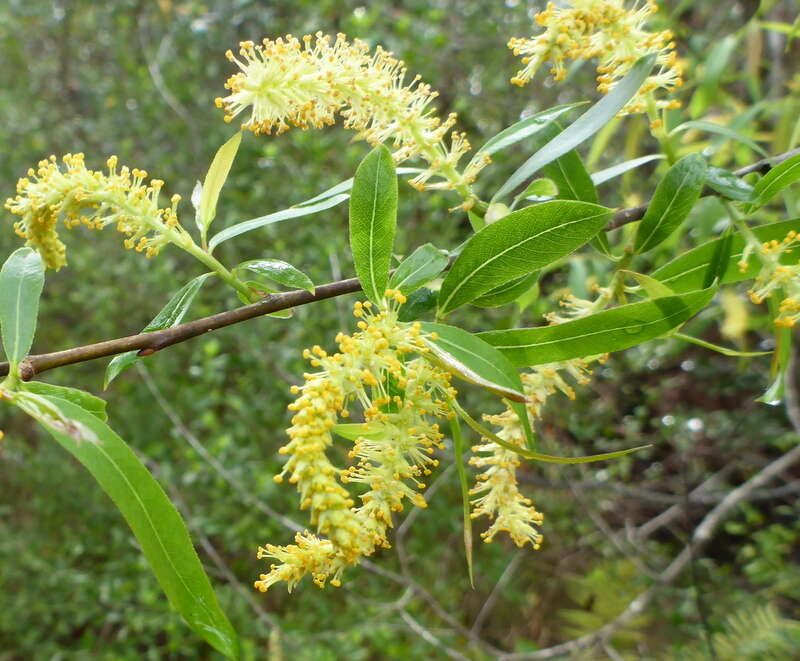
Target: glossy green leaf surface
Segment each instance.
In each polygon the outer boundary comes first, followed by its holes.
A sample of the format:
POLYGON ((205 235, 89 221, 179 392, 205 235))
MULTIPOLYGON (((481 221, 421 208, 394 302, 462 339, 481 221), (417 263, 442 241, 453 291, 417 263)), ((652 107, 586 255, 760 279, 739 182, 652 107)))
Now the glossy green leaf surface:
POLYGON ((401 263, 391 276, 389 283, 390 288, 399 290, 406 295, 416 290, 440 274, 448 264, 448 256, 446 252, 437 248, 431 244, 427 243, 419 247, 401 263))
POLYGON ((718 167, 708 166, 706 174, 706 184, 715 191, 721 195, 731 200, 752 202, 757 196, 754 187, 733 173, 718 167))
POLYGON ((38 420, 56 440, 88 470, 118 508, 130 527, 160 585, 172 606, 195 632, 229 659, 239 659, 239 644, 237 635, 220 607, 212 587, 193 546, 185 523, 160 486, 136 455, 118 435, 99 419, 74 403, 54 397, 44 397, 51 405, 57 407, 68 420, 90 431, 97 441, 77 440, 58 422, 46 416, 38 416, 38 420))
MULTIPOLYGON (((654 278, 659 280, 675 292, 680 293, 701 289, 708 280, 709 271, 714 269, 713 260, 725 239, 719 238, 705 243, 680 255, 650 274, 654 278)), ((738 265, 742 259, 745 242, 740 233, 733 233, 730 240, 729 253, 724 269, 720 266, 719 271, 721 284, 743 281, 756 277, 760 269, 760 262, 756 255, 750 255, 747 268, 742 271, 738 265)), ((774 240, 780 241, 791 231, 800 232, 800 218, 753 228, 754 235, 762 242, 774 240)), ((800 258, 800 252, 791 252, 782 256, 782 263, 796 263, 800 258)))
POLYGON ((675 135, 690 130, 697 130, 721 135, 744 144, 762 156, 768 156, 766 151, 751 139, 732 128, 712 122, 704 120, 692 120, 680 124, 670 131, 670 135, 675 135))
POLYGON ((314 284, 306 274, 287 262, 277 259, 256 259, 243 262, 234 267, 234 274, 238 277, 245 276, 241 278, 246 280, 248 276, 256 276, 259 280, 262 278, 293 289, 302 289, 314 294, 314 284))
POLYGON ((611 210, 595 204, 566 200, 558 200, 530 206, 509 214, 471 237, 449 271, 442 285, 439 298, 439 310, 444 314, 510 281, 532 272, 572 252, 590 240, 611 218, 611 210))
POLYGON ((356 273, 368 298, 376 303, 380 301, 386 289, 397 220, 398 187, 396 174, 391 152, 383 145, 378 145, 363 160, 356 171, 350 201, 349 237, 356 273))
POLYGON ((653 154, 628 160, 618 164, 596 172, 591 175, 591 179, 595 185, 599 185, 615 178, 631 170, 653 161, 665 158, 663 154, 653 154))
POLYGON ((707 305, 713 297, 715 290, 709 289, 686 294, 659 298, 614 308, 572 321, 550 326, 484 332, 477 335, 504 353, 515 367, 530 366, 623 350, 664 334, 681 325, 707 305))
POLYGON ((645 252, 655 247, 671 235, 685 219, 698 199, 705 182, 707 165, 704 158, 698 154, 690 154, 677 162, 671 167, 658 185, 639 226, 635 242, 635 250, 639 253, 645 252))
POLYGON ((41 256, 35 250, 26 247, 18 249, 11 254, 0 270, 0 329, 3 345, 8 360, 14 367, 29 354, 36 328, 40 296, 44 286, 44 266, 41 256))
MULTIPOLYGON (((181 323, 189 309, 193 301, 206 279, 213 274, 207 273, 196 277, 190 281, 174 294, 153 319, 141 332, 148 332, 161 330, 175 326, 181 323)), ((140 358, 137 351, 130 351, 115 356, 109 363, 106 369, 104 379, 104 390, 123 371, 134 365, 140 358)))
POLYGON ((589 109, 567 128, 535 153, 506 181, 496 193, 493 199, 497 200, 511 193, 542 168, 588 139, 612 119, 635 94, 649 74, 655 62, 656 54, 650 54, 638 60, 622 80, 606 95, 589 109))

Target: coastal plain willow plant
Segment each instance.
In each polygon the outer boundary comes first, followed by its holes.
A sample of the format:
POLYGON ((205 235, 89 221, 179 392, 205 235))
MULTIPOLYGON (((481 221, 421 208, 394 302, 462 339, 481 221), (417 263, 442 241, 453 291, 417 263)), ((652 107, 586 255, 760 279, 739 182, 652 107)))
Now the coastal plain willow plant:
MULTIPOLYGON (((442 120, 432 106, 437 92, 417 78, 407 81, 405 66, 382 48, 323 34, 245 42, 226 56, 240 69, 225 83, 229 94, 216 100, 227 122, 245 115, 241 128, 218 151, 203 182, 192 192, 197 238, 179 221, 179 195, 160 207, 163 182, 108 158, 106 171, 89 169, 82 153, 44 159, 22 179, 6 208, 19 218, 13 227, 28 244, 8 257, 0 273, 0 323, 8 367, 0 397, 36 420, 91 473, 124 515, 170 603, 199 635, 230 659, 240 655, 237 635, 222 611, 177 510, 137 456, 108 425, 104 401, 81 390, 37 382, 36 357, 29 357, 46 268, 58 270, 68 262, 57 224, 99 230, 111 224, 126 236, 123 245, 152 257, 171 243, 198 259, 207 270, 177 292, 142 333, 179 327, 204 282, 218 276, 248 306, 268 299, 281 287, 309 292, 305 303, 315 300, 316 287, 301 270, 279 258, 253 259, 228 268, 212 254, 220 243, 273 223, 315 214, 350 200, 350 247, 364 301, 355 303, 356 331, 336 336, 336 353, 317 346, 304 352, 311 370, 294 389, 285 465, 274 480, 295 485, 311 527, 286 545, 266 543, 256 553, 272 562, 254 583, 261 592, 280 582, 291 590, 308 574, 318 586, 341 584, 345 570, 390 543, 393 515, 408 505, 425 508, 425 479, 435 471, 449 431, 462 489, 466 558, 472 574, 472 519, 486 517, 490 523, 481 536, 487 543, 504 532, 519 546, 541 547, 544 517, 519 487, 515 472, 522 461, 581 463, 613 459, 641 448, 581 457, 558 457, 538 452, 536 423, 548 398, 558 392, 571 399, 607 354, 670 335, 731 355, 749 355, 679 333, 681 326, 713 303, 722 286, 753 278, 752 301, 769 303, 776 334, 772 383, 763 401, 780 400, 794 325, 800 318, 799 218, 764 224, 758 211, 800 177, 800 154, 757 166, 749 180, 710 165, 699 151, 680 156, 671 131, 679 101, 666 98, 683 80, 671 33, 648 31, 646 24, 657 3, 619 0, 575 0, 569 8, 551 5, 535 19, 545 32, 508 43, 525 65, 511 82, 527 84, 546 61, 556 82, 565 78, 567 60, 596 59, 601 98, 564 129, 561 122, 580 104, 550 108, 495 134, 463 165, 470 146, 452 114, 442 120), (296 206, 230 226, 209 238, 220 194, 246 129, 257 135, 326 127, 338 120, 372 146, 352 178, 296 206), (547 282, 546 275, 562 267, 580 249, 595 250, 609 262, 608 278, 590 301, 567 295, 547 317, 549 324, 527 328, 465 330, 442 321, 462 306, 495 307, 531 299, 547 282), (451 212, 466 212, 475 232, 459 246, 422 245, 394 266, 400 174, 417 190, 451 191, 458 199, 451 212), (643 113, 663 153, 630 161, 590 177, 575 149, 618 115, 643 113), (677 235, 701 194, 723 197, 730 216, 720 236, 644 273, 633 269, 652 263, 653 249, 677 235), (668 164, 646 208, 616 211, 600 204, 595 185, 659 157, 668 164), (539 148, 495 191, 482 191, 479 178, 496 152, 527 140, 539 148), (501 398, 500 410, 473 416, 458 403, 460 381, 486 389, 501 398), (326 454, 338 437, 348 444, 350 464, 338 467, 326 454), (480 438, 469 450, 461 420, 480 438), (396 167, 415 158, 425 162, 425 169, 396 167), (468 484, 467 465, 478 469, 473 487, 468 484), (610 232, 638 220, 636 231, 610 232)), ((134 351, 112 348, 71 362, 118 353, 108 366, 105 386, 155 347, 134 351)), ((727 136, 731 129, 704 127, 727 136)))

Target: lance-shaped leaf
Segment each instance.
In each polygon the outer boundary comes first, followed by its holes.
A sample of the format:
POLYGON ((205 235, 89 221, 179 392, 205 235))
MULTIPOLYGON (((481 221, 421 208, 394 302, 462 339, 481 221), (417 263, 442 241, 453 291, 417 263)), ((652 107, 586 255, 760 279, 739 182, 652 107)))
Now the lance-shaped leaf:
MULTIPOLYGON (((45 400, 79 429, 88 429, 97 441, 79 440, 53 416, 39 414, 29 407, 24 410, 38 419, 48 432, 89 471, 120 511, 131 529, 160 585, 172 606, 195 632, 229 659, 239 659, 239 644, 237 635, 220 607, 212 587, 193 546, 185 523, 158 483, 123 440, 101 420, 74 403, 54 397, 44 396, 45 400)), ((27 393, 19 393, 14 397, 24 397, 27 393)))
POLYGON ((209 242, 209 249, 212 250, 223 242, 240 235, 266 226, 277 222, 313 214, 333 207, 349 199, 350 194, 342 193, 324 199, 316 203, 287 209, 236 224, 217 233, 209 242))
POLYGON ((285 261, 277 259, 258 259, 242 262, 233 269, 234 275, 244 280, 254 278, 254 284, 258 286, 264 280, 277 283, 293 289, 303 289, 313 294, 315 289, 312 281, 306 274, 285 261))
POLYGON ((493 199, 498 200, 514 191, 543 167, 579 145, 593 135, 612 119, 636 93, 649 74, 655 62, 656 54, 652 53, 639 59, 624 78, 606 95, 590 108, 565 130, 531 156, 499 189, 493 199))
POLYGON ((714 288, 681 295, 663 297, 610 309, 575 320, 551 326, 494 331, 480 333, 479 337, 503 352, 516 367, 530 366, 595 355, 622 350, 660 336, 683 324, 708 304, 714 296, 714 288))
POLYGON ((552 126, 556 119, 573 109, 584 104, 586 102, 578 102, 554 107, 540 112, 519 121, 503 130, 488 140, 476 151, 473 161, 478 158, 478 154, 483 153, 491 155, 530 137, 539 134, 552 126))
POLYGON ((439 300, 439 311, 443 314, 473 300, 499 286, 536 270, 572 252, 590 240, 611 218, 611 210, 599 205, 576 201, 558 200, 539 204, 511 213, 472 236, 451 268, 442 284, 439 300))
POLYGON ((697 130, 721 135, 740 142, 764 157, 768 156, 766 151, 751 139, 730 127, 718 124, 705 120, 690 120, 679 125, 670 131, 669 135, 672 136, 690 130, 697 130))
POLYGON ((405 294, 409 294, 439 275, 448 264, 448 256, 446 252, 437 248, 431 244, 427 243, 419 247, 401 263, 391 276, 389 283, 390 288, 399 290, 405 294))
POLYGON ((21 388, 26 391, 42 396, 55 397, 69 401, 75 404, 103 421, 107 421, 106 405, 106 401, 87 392, 82 390, 69 387, 55 385, 36 381, 22 383, 21 388))
POLYGON ((506 357, 478 337, 460 328, 436 323, 423 323, 422 328, 427 333, 435 333, 435 339, 428 337, 427 342, 433 354, 440 363, 459 378, 489 390, 506 398, 521 422, 529 443, 533 445, 533 434, 524 403, 525 397, 521 380, 518 372, 506 357))
POLYGON ((13 252, 0 270, 0 327, 4 349, 11 367, 10 374, 16 369, 17 364, 27 356, 33 341, 37 321, 39 302, 44 283, 44 266, 40 254, 31 248, 20 248, 13 252))
POLYGON ((199 205, 197 211, 197 224, 203 236, 204 236, 215 217, 219 195, 224 184, 227 179, 242 138, 242 132, 240 131, 235 134, 218 149, 208 170, 201 189, 199 205))
POLYGON ((398 315, 398 320, 402 322, 416 321, 421 319, 426 316, 430 315, 437 309, 438 291, 434 291, 426 287, 422 287, 408 295, 407 302, 400 307, 398 315))
POLYGON ((635 249, 637 253, 645 252, 653 248, 670 236, 685 219, 698 199, 704 185, 707 165, 704 158, 698 154, 690 154, 677 162, 668 170, 664 178, 658 185, 637 231, 635 249))
POLYGON ((591 175, 592 182, 597 186, 640 166, 653 161, 665 158, 663 154, 651 154, 626 161, 597 172, 591 175))
MULTIPOLYGON (((207 278, 213 274, 207 273, 199 276, 190 281, 174 294, 166 304, 146 327, 142 331, 143 333, 166 329, 180 324, 188 311, 196 295, 207 278)), ((138 351, 129 351, 114 357, 107 366, 104 379, 104 390, 123 371, 134 365, 139 359, 138 351)))
POLYGON ((774 167, 761 178, 754 186, 757 197, 757 203, 750 206, 747 211, 751 212, 767 203, 782 190, 800 179, 800 154, 799 154, 774 167))
POLYGON ((398 195, 397 178, 391 153, 385 145, 378 145, 366 156, 356 171, 350 201, 350 220, 349 224, 350 244, 356 271, 364 292, 369 299, 376 303, 381 300, 386 289, 396 227, 398 195))
MULTIPOLYGON (((654 271, 651 276, 659 280, 675 292, 680 293, 701 289, 718 274, 720 278, 720 284, 738 282, 756 277, 762 265, 757 255, 751 254, 746 267, 742 270, 739 265, 742 260, 745 240, 740 233, 734 233, 728 238, 719 238, 705 243, 679 256, 654 271), (714 267, 715 258, 723 251, 725 241, 729 242, 726 251, 728 256, 724 263, 714 267)), ((752 229, 753 234, 762 242, 774 240, 780 241, 785 238, 789 231, 800 232, 800 218, 786 221, 764 225, 752 229)), ((781 262, 785 264, 796 264, 800 259, 800 250, 781 254, 781 262)))

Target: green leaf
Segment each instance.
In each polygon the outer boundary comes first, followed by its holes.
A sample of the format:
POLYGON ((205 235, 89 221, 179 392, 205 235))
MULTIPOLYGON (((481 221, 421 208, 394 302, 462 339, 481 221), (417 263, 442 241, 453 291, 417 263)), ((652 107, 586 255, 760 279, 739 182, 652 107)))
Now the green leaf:
POLYGON ((539 270, 532 273, 521 277, 508 282, 495 288, 473 300, 470 304, 475 306, 488 308, 505 305, 512 302, 535 285, 540 275, 539 270))
POLYGON ((361 438, 369 440, 380 440, 385 438, 386 434, 386 429, 384 425, 377 423, 361 422, 363 423, 342 423, 334 425, 331 431, 339 436, 348 440, 355 441, 361 438))
POLYGON ((431 244, 427 243, 417 248, 411 255, 406 258, 394 272, 389 281, 389 288, 398 289, 405 294, 409 294, 439 275, 448 264, 448 256, 446 252, 437 248, 431 244))
POLYGON ((496 393, 509 400, 509 404, 522 422, 526 437, 529 443, 533 444, 533 434, 524 403, 526 399, 519 373, 504 355, 476 336, 460 328, 436 323, 423 323, 422 327, 425 333, 435 333, 436 339, 427 338, 427 343, 436 359, 448 370, 461 379, 496 393))
POLYGON ((611 218, 612 211, 598 205, 577 201, 559 200, 539 204, 516 211, 488 226, 470 238, 444 279, 439 298, 439 310, 442 315, 473 300, 499 286, 536 270, 572 252, 592 238, 611 218))
POLYGON ((331 208, 349 199, 350 194, 339 194, 324 199, 316 203, 287 209, 236 224, 223 230, 215 235, 209 242, 209 250, 213 250, 217 246, 223 242, 240 235, 266 226, 276 222, 309 215, 331 208))
POLYGON ((681 333, 677 332, 671 335, 672 339, 684 341, 701 347, 706 348, 726 356, 735 357, 754 357, 767 355, 773 352, 769 351, 758 351, 754 352, 748 351, 741 351, 732 349, 681 333))
MULTIPOLYGON (((714 239, 680 255, 654 271, 651 276, 659 280, 678 294, 703 288, 705 283, 712 282, 715 276, 719 275, 721 284, 737 282, 756 277, 760 269, 760 261, 756 255, 751 255, 746 269, 742 272, 738 264, 742 260, 745 240, 740 233, 733 233, 730 239, 722 238, 714 239), (729 256, 717 270, 713 264, 715 256, 719 254, 724 241, 729 241, 729 256)), ((792 230, 800 232, 800 218, 751 228, 753 233, 761 242, 775 240, 781 241, 792 230)), ((782 254, 781 262, 785 264, 794 264, 800 260, 800 251, 782 254)))
POLYGON ((103 421, 107 421, 106 401, 85 391, 69 387, 61 386, 35 381, 32 381, 21 384, 22 390, 42 396, 49 397, 55 397, 69 401, 85 410, 93 415, 103 421))
MULTIPOLYGON (((293 207, 301 207, 311 205, 342 193, 348 193, 348 197, 353 184, 354 179, 352 177, 307 200, 296 205, 293 207)), ((397 175, 416 174, 424 172, 424 170, 420 168, 401 167, 396 169, 397 175)))
POLYGON ((800 178, 800 153, 774 167, 761 178, 754 186, 758 199, 757 203, 749 207, 748 212, 749 213, 769 202, 776 194, 796 181, 800 178))
POLYGON ((649 162, 665 158, 664 154, 651 154, 626 161, 597 172, 591 175, 592 182, 597 186, 621 175, 628 171, 636 168, 649 162))
POLYGON ((34 249, 25 247, 18 249, 11 254, 0 270, 0 324, 3 346, 10 365, 9 373, 14 374, 17 365, 29 354, 35 333, 38 313, 39 301, 44 286, 44 266, 41 256, 34 249))
POLYGON ((356 272, 366 296, 375 303, 380 302, 386 289, 397 220, 398 187, 397 178, 391 153, 385 145, 378 145, 363 160, 356 171, 350 202, 350 244, 356 272))
POLYGON ((707 185, 721 195, 729 199, 739 201, 753 202, 757 196, 754 187, 733 173, 718 167, 708 166, 706 174, 706 181, 707 185))
POLYGON ((459 416, 463 418, 473 430, 504 448, 518 454, 523 457, 536 461, 559 464, 575 464, 590 463, 617 458, 652 446, 650 444, 631 448, 619 451, 586 456, 572 457, 561 457, 544 454, 513 444, 501 438, 477 421, 455 402, 451 400, 451 405, 459 416))
POLYGON ((69 427, 65 429, 62 422, 48 415, 43 415, 20 400, 33 395, 22 392, 15 394, 12 401, 37 419, 63 447, 75 457, 92 475, 118 508, 130 527, 171 605, 197 634, 229 659, 239 659, 239 644, 237 635, 219 606, 216 596, 193 546, 185 523, 160 486, 134 453, 117 434, 98 418, 72 402, 49 396, 43 398, 77 428, 89 430, 98 441, 76 440, 69 427))
POLYGON ((533 155, 507 180, 494 196, 493 201, 502 198, 515 190, 543 167, 573 149, 593 135, 616 115, 636 93, 649 74, 655 62, 656 54, 654 53, 639 59, 625 76, 612 90, 567 128, 533 155))
POLYGON ((474 590, 473 559, 473 539, 471 521, 471 512, 469 496, 469 490, 464 463, 465 443, 458 420, 458 416, 453 416, 450 423, 453 440, 454 458, 458 476, 462 499, 463 536, 468 573, 471 585, 474 590))
POLYGON ((535 135, 550 127, 557 118, 575 108, 585 104, 585 102, 578 102, 554 107, 535 114, 519 121, 492 137, 477 150, 473 158, 474 162, 480 153, 491 154, 511 146, 527 138, 535 135))
POLYGON ((650 276, 636 272, 622 269, 619 272, 629 276, 636 280, 650 298, 656 298, 675 295, 674 291, 660 281, 650 276))
POLYGON ((664 241, 685 219, 699 197, 704 185, 706 172, 706 161, 698 154, 691 154, 677 161, 667 172, 663 180, 659 183, 638 229, 635 244, 636 253, 646 252, 664 241))
POLYGON ((552 179, 546 178, 541 178, 533 180, 523 192, 522 195, 525 199, 538 200, 555 198, 559 193, 558 187, 552 179))
POLYGON ((689 130, 698 130, 725 136, 744 144, 764 157, 768 156, 766 151, 751 139, 743 135, 737 131, 729 127, 704 120, 692 120, 683 123, 672 129, 669 133, 670 137, 689 130))
POLYGON ((505 356, 475 335, 456 327, 438 323, 424 322, 421 327, 426 334, 435 333, 435 338, 428 337, 426 341, 435 356, 440 359, 447 369, 463 380, 485 388, 502 396, 518 402, 525 402, 522 384, 518 373, 505 356))
POLYGON ((228 176, 242 139, 242 134, 240 130, 235 134, 218 149, 208 170, 202 186, 198 211, 198 227, 204 237, 215 216, 219 195, 228 176))
POLYGON ((234 275, 241 278, 244 273, 250 273, 293 289, 302 289, 313 294, 315 290, 313 282, 306 274, 287 262, 277 259, 257 259, 243 262, 234 267, 234 275))
MULTIPOLYGON (((205 273, 191 280, 172 296, 166 304, 146 327, 142 331, 143 333, 161 330, 173 327, 181 323, 189 309, 196 295, 205 281, 213 273, 205 273)), ((139 360, 138 351, 130 351, 115 356, 109 363, 106 369, 103 389, 107 389, 110 383, 123 371, 134 365, 139 360)))
POLYGON ((714 288, 681 295, 663 297, 617 307, 558 325, 485 332, 477 335, 504 353, 515 367, 524 367, 618 351, 637 345, 660 336, 681 325, 706 306, 714 296, 714 288))
POLYGON ((558 189, 558 199, 576 200, 594 203, 598 203, 598 196, 596 188, 577 151, 571 150, 543 168, 543 173, 554 181, 558 189))
POLYGON ((404 322, 417 321, 430 314, 436 309, 438 300, 438 291, 434 291, 426 287, 422 287, 408 295, 406 303, 400 307, 398 315, 398 320, 404 322))

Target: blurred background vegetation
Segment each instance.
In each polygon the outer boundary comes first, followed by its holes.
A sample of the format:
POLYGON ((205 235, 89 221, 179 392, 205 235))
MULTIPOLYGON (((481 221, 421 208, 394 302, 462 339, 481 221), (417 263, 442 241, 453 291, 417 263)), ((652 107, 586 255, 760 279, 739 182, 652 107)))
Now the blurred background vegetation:
MULTIPOLYGON (((246 659, 492 659, 504 652, 528 653, 597 630, 657 579, 700 520, 723 495, 796 442, 783 408, 754 402, 769 383, 769 358, 740 361, 673 341, 646 344, 609 360, 575 402, 554 398, 540 431, 547 450, 588 454, 651 442, 651 450, 593 468, 528 466, 522 471, 527 491, 547 517, 542 551, 518 550, 503 539, 475 549, 475 589, 469 586, 461 541, 460 498, 455 470, 445 461, 428 510, 399 518, 395 546, 347 574, 344 588, 320 591, 306 580, 291 596, 277 588, 262 596, 249 587, 261 569, 254 550, 262 542, 285 543, 304 522, 293 490, 274 484, 290 389, 304 371, 301 349, 317 343, 328 348, 336 332, 351 327, 349 297, 299 308, 291 320, 262 318, 171 348, 121 377, 107 391, 112 426, 143 456, 183 513, 229 616, 245 641, 246 659)), ((418 0, 155 1, 5 0, 0 6, 0 185, 7 197, 30 165, 50 154, 85 151, 88 167, 100 168, 110 153, 167 181, 166 191, 181 193, 184 223, 191 227, 190 192, 231 130, 212 103, 232 69, 222 53, 244 39, 337 30, 389 48, 438 90, 441 112, 456 111, 475 146, 522 116, 555 104, 595 98, 591 66, 578 67, 558 88, 540 78, 521 91, 507 83, 519 65, 504 42, 529 33, 542 1, 418 0)), ((25 419, 3 413, 0 459, 0 661, 55 659, 218 659, 169 609, 122 519, 86 472, 25 419)), ((800 659, 800 532, 797 473, 750 497, 678 579, 660 590, 649 608, 602 647, 576 654, 575 659, 800 659)), ((702 118, 729 125, 775 154, 797 145, 800 108, 800 39, 790 40, 799 8, 794 0, 716 2, 667 0, 654 25, 673 28, 689 78, 675 119, 702 118)), ((43 352, 138 332, 179 286, 200 272, 190 258, 171 250, 150 261, 122 248, 119 234, 78 230, 67 236, 70 266, 48 277, 34 352, 43 352)), ((348 177, 368 148, 340 129, 257 138, 246 136, 220 204, 216 227, 290 206, 348 177)), ((218 254, 226 264, 257 257, 283 257, 321 282, 351 276, 345 207, 267 228, 224 245, 218 254)), ((525 308, 465 309, 457 321, 474 330, 537 322, 568 285, 580 297, 604 270, 589 252, 543 284, 541 298, 525 308)), ((466 237, 464 215, 446 211, 455 201, 403 187, 398 253, 429 240, 448 249, 466 237)), ((736 305, 712 308, 693 323, 692 332, 714 342, 737 342, 750 349, 771 347, 760 309, 734 290, 736 305), (733 309, 742 328, 734 338, 722 337, 720 328, 733 309)), ((656 150, 642 116, 616 121, 582 152, 591 171, 656 150)), ((704 150, 714 164, 732 169, 760 158, 743 143, 697 132, 684 135, 683 150, 704 150)), ((657 161, 601 187, 601 201, 611 207, 644 202, 652 192, 657 161)), ((105 364, 101 361, 58 369, 44 379, 100 392, 105 364)), ((725 209, 708 197, 693 212, 687 246, 718 232, 725 209)), ((527 156, 525 144, 498 157, 479 183, 488 192, 527 156)), ((239 304, 217 283, 203 289, 191 313, 201 317, 239 304)), ((496 411, 497 401, 466 389, 473 411, 496 411)), ((796 188, 774 217, 800 216, 796 188)), ((2 255, 19 245, 7 213, 2 255)), ((682 247, 672 242, 653 258, 663 260, 682 247)))

